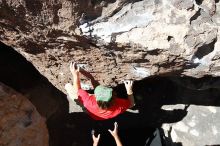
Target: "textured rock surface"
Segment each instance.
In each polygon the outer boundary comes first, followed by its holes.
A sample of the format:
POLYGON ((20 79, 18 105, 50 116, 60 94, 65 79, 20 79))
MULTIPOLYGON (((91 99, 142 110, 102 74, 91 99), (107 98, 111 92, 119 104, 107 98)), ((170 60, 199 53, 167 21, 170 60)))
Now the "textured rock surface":
MULTIPOLYGON (((144 67, 146 72, 145 76, 149 75, 160 74, 169 72, 175 74, 176 70, 180 74, 196 77, 200 77, 206 74, 210 74, 218 77, 217 65, 219 64, 214 59, 217 54, 219 54, 219 30, 219 3, 213 0, 195 1, 171 1, 152 0, 148 1, 141 1, 125 5, 119 12, 112 16, 106 18, 104 13, 98 22, 92 21, 90 25, 84 24, 81 27, 85 35, 90 35, 106 42, 115 42, 119 44, 131 46, 133 52, 133 63, 138 62, 138 65, 144 67), (89 34, 85 28, 89 28, 93 31, 89 34), (134 56, 139 59, 139 62, 134 59, 134 56)), ((122 55, 126 57, 131 56, 129 52, 122 55)))
MULTIPOLYGON (((172 141, 177 143, 181 142, 183 146, 191 146, 212 145, 219 145, 220 142, 219 137, 220 135, 219 130, 220 132, 219 115, 220 109, 219 107, 209 106, 198 106, 192 105, 187 109, 188 113, 186 117, 181 121, 176 123, 170 124, 163 124, 163 128, 166 132, 167 130, 166 136, 170 136, 172 137, 172 141)), ((184 105, 170 105, 168 106, 163 106, 162 109, 169 110, 180 109, 184 109, 184 105)))
MULTIPOLYGON (((127 117, 121 118, 120 129, 122 138, 127 146, 143 145, 150 130, 146 127, 151 126, 159 127, 164 123, 170 123, 179 122, 187 118, 187 111, 183 110, 165 110, 161 109, 161 105, 180 104, 202 105, 200 107, 205 110, 208 109, 204 106, 220 106, 219 98, 220 96, 219 85, 220 77, 216 78, 208 77, 199 79, 186 77, 185 78, 177 77, 160 77, 156 76, 145 80, 135 82, 134 87, 134 91, 137 104, 137 109, 139 109, 142 119, 132 114, 131 118, 127 117)), ((91 145, 91 136, 89 132, 98 122, 90 119, 87 114, 83 112, 77 113, 76 108, 74 113, 68 115, 68 105, 66 96, 61 93, 53 86, 28 62, 19 54, 10 47, 6 47, 0 43, 0 63, 1 69, 0 76, 0 80, 25 95, 25 97, 29 99, 41 115, 47 119, 47 124, 50 137, 50 146, 57 146, 63 145, 68 146, 84 146, 91 145)), ((101 140, 105 141, 103 145, 111 145, 112 137, 107 138, 101 134, 102 136, 101 140)), ((125 90, 122 85, 118 90, 122 92, 125 90)), ((102 128, 109 134, 106 127, 101 125, 102 128)), ((216 125, 219 123, 214 114, 213 120, 217 121, 216 125)), ((112 120, 112 124, 110 124, 110 128, 112 128, 113 123, 118 120, 112 120)), ((214 144, 215 137, 209 140, 214 144)), ((180 142, 185 140, 179 137, 180 142)), ((198 126, 201 124, 198 120, 198 126)), ((208 114, 213 115, 209 111, 208 114)), ((190 116, 191 109, 189 113, 190 116)))
POLYGON ((36 110, 34 106, 24 97, 20 94, 11 89, 0 82, 0 113, 1 117, 0 122, 0 145, 3 146, 48 146, 48 133, 45 121, 36 110))
MULTIPOLYGON (((100 83, 108 85, 115 85, 123 80, 128 78, 139 79, 154 75, 186 75, 196 77, 201 77, 205 75, 219 76, 219 51, 220 43, 219 39, 220 35, 219 31, 220 17, 220 2, 213 0, 205 0, 201 1, 193 0, 142 0, 133 0, 129 1, 123 0, 110 0, 106 1, 86 0, 53 0, 49 1, 43 0, 36 0, 32 1, 24 0, 0 0, 0 41, 12 47, 24 56, 29 61, 60 90, 64 91, 64 84, 70 80, 68 64, 72 59, 78 62, 87 70, 91 72, 100 83)), ((87 79, 84 79, 84 87, 89 87, 87 79)))

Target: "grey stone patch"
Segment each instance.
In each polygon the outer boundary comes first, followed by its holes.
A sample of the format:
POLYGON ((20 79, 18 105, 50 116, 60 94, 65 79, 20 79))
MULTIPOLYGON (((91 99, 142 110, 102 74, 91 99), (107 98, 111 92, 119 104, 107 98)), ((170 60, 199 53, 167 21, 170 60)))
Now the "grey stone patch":
POLYGON ((160 108, 164 110, 169 110, 182 109, 182 111, 185 107, 185 105, 183 104, 178 104, 174 105, 164 105, 160 108))
POLYGON ((149 9, 151 10, 144 8, 150 5, 146 5, 146 1, 144 6, 144 1, 140 1, 142 2, 137 2, 133 4, 129 4, 125 6, 117 13, 113 16, 114 17, 109 18, 107 22, 103 22, 97 23, 89 27, 86 25, 85 24, 80 26, 84 35, 91 35, 93 36, 102 38, 105 42, 111 42, 112 39, 118 34, 129 31, 134 28, 140 27, 144 27, 148 25, 153 19, 151 8, 149 9), (92 33, 89 32, 90 28, 92 31, 92 33))
POLYGON ((213 22, 218 26, 220 26, 220 3, 216 3, 216 12, 212 17, 213 22))
MULTIPOLYGON (((194 146, 211 145, 220 144, 220 138, 219 140, 220 134, 220 107, 208 106, 202 106, 190 105, 188 109, 187 110, 188 112, 186 116, 180 121, 176 123, 168 124, 163 124, 162 128, 164 129, 165 133, 165 135, 168 135, 168 131, 172 126, 171 137, 174 142, 181 142, 183 146, 194 146)), ((162 109, 167 109, 169 110, 183 107, 183 105, 167 105, 162 107, 164 108, 162 109)))
POLYGON ((135 77, 136 76, 143 78, 150 76, 150 73, 148 69, 141 67, 133 67, 131 71, 132 75, 133 73, 135 77))
POLYGON ((83 90, 90 90, 94 88, 89 84, 88 84, 81 82, 81 86, 83 90))
POLYGON ((177 8, 180 9, 189 9, 193 7, 193 1, 191 0, 172 0, 173 5, 177 8))

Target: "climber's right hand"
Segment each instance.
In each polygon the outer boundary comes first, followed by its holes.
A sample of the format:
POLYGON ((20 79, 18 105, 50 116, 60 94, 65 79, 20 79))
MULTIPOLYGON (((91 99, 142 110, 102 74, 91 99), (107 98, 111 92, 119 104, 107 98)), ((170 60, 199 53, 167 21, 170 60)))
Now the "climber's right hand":
POLYGON ((77 64, 76 62, 71 62, 70 65, 70 70, 73 75, 75 75, 79 74, 80 70, 80 68, 77 64))

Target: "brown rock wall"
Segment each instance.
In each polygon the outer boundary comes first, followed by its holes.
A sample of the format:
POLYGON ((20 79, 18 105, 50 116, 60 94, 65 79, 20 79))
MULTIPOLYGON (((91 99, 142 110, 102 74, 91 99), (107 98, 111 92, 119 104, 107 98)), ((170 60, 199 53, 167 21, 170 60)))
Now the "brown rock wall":
POLYGON ((0 84, 0 117, 1 115, 0 124, 0 145, 3 146, 18 146, 16 145, 23 146, 48 146, 48 133, 45 121, 36 110, 34 106, 23 96, 12 89, 8 87, 1 83, 0 84))

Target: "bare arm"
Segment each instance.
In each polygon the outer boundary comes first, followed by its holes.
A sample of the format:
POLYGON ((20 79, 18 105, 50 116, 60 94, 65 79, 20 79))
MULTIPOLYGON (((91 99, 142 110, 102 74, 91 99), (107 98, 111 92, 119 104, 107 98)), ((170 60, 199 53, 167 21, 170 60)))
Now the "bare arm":
POLYGON ((120 139, 118 135, 118 125, 116 121, 114 124, 114 130, 113 131, 109 129, 108 131, 110 132, 113 137, 115 141, 117 146, 123 146, 120 139))
POLYGON ((76 63, 72 63, 72 61, 70 65, 70 70, 73 76, 73 86, 75 91, 78 92, 79 89, 81 89, 80 81, 80 77, 79 72, 80 68, 78 67, 76 63))
POLYGON ((119 137, 117 136, 114 137, 114 138, 117 146, 123 146, 121 142, 119 137))
POLYGON ((135 105, 134 98, 133 94, 129 94, 131 95, 128 95, 128 99, 130 100, 131 104, 130 108, 131 108, 135 105))
POLYGON ((100 83, 94 79, 94 78, 91 73, 88 72, 82 68, 80 68, 80 73, 85 76, 85 77, 90 79, 91 81, 91 83, 94 89, 99 85, 100 85, 100 83))
POLYGON ((100 135, 99 133, 97 137, 95 136, 95 132, 96 131, 92 130, 92 136, 93 142, 93 146, 98 146, 99 141, 100 137, 100 135))
POLYGON ((132 89, 133 85, 133 81, 124 81, 125 86, 128 96, 128 98, 131 103, 131 104, 130 108, 134 106, 135 104, 133 93, 132 89))
POLYGON ((80 88, 81 90, 80 80, 80 76, 78 72, 76 75, 73 75, 73 82, 74 88, 76 91, 77 93, 80 88))

